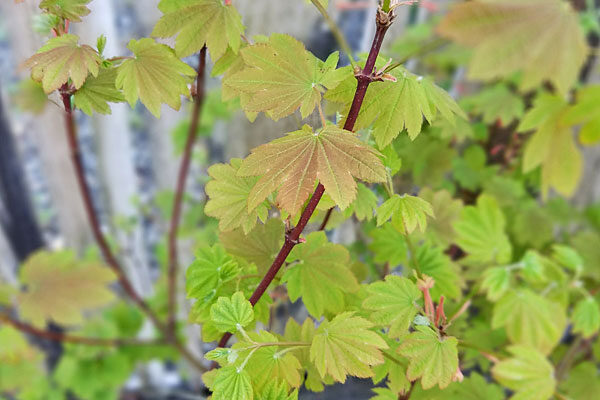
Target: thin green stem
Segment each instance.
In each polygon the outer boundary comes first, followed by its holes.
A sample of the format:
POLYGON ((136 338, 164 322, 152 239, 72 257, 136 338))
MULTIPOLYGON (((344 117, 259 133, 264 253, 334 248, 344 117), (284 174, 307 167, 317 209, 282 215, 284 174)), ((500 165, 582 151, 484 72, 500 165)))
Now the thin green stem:
POLYGON ((382 7, 382 11, 386 12, 386 13, 390 11, 390 6, 391 0, 383 0, 382 7))
POLYGON ((321 14, 329 26, 338 43, 344 52, 346 53, 353 68, 356 68, 358 65, 354 58, 353 52, 351 48, 345 38, 342 32, 335 22, 329 15, 319 0, 311 0, 311 1, 321 14))

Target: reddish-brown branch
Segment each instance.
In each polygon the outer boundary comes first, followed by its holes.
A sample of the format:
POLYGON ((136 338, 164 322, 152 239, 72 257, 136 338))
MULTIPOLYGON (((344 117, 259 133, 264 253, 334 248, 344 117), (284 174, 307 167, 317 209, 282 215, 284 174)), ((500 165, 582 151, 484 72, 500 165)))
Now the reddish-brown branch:
POLYGON ((63 333, 44 330, 17 320, 4 313, 0 313, 0 321, 9 325, 23 332, 43 339, 60 342, 76 343, 84 345, 117 347, 122 346, 140 346, 166 344, 164 341, 150 341, 133 338, 115 338, 111 339, 105 338, 95 338, 72 335, 63 333))
POLYGON ((204 46, 199 53, 199 62, 197 70, 197 75, 196 84, 193 97, 194 102, 190 125, 183 155, 178 175, 173 208, 168 235, 168 319, 167 326, 170 333, 174 335, 176 320, 176 304, 177 282, 178 259, 177 244, 177 236, 181 215, 186 184, 189 172, 194 146, 196 142, 198 127, 205 95, 206 46, 204 46))
POLYGON ((328 223, 334 209, 333 207, 328 209, 322 222, 319 228, 319 231, 324 231, 328 223))
MULTIPOLYGON (((364 69, 355 74, 358 82, 354 98, 345 123, 343 128, 352 132, 369 84, 375 80, 373 74, 376 60, 380 50, 382 42, 391 22, 391 16, 379 12, 377 18, 377 27, 375 35, 364 69)), ((280 251, 267 272, 250 298, 251 305, 255 305, 265 292, 270 284, 273 280, 284 263, 287 257, 295 245, 299 243, 299 237, 313 214, 325 190, 323 185, 319 183, 308 204, 302 213, 297 225, 290 233, 286 234, 285 241, 280 251)), ((219 347, 225 347, 232 334, 227 332, 221 339, 218 344, 219 347)))
POLYGON ((71 101, 71 92, 65 84, 61 90, 61 95, 65 111, 65 122, 71 157, 73 163, 77 181, 84 205, 85 210, 95 239, 106 262, 116 275, 123 289, 129 298, 148 316, 154 325, 165 337, 168 342, 176 348, 185 359, 197 369, 201 371, 206 370, 201 362, 194 357, 177 339, 174 335, 171 335, 167 327, 158 317, 143 299, 139 296, 126 276, 121 266, 112 251, 104 235, 101 230, 99 221, 94 210, 90 191, 85 181, 84 169, 77 139, 77 135, 71 101))

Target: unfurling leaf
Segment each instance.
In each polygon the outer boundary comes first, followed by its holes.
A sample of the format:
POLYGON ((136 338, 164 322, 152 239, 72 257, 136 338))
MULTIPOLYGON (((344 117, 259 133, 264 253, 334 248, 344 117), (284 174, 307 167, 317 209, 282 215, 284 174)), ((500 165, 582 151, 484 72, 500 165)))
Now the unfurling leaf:
POLYGON ((115 83, 117 72, 113 67, 109 69, 100 69, 97 77, 89 77, 85 82, 82 87, 77 90, 74 95, 74 105, 85 113, 91 116, 94 111, 103 114, 111 114, 111 109, 108 102, 121 102, 126 101, 120 91, 116 89, 115 83))
POLYGON ((580 300, 576 305, 573 312, 572 319, 574 325, 573 330, 574 333, 580 333, 586 338, 590 337, 600 330, 600 307, 597 302, 593 297, 587 297, 587 298, 580 300))
POLYGON ((250 377, 246 371, 233 366, 228 366, 217 370, 212 387, 213 391, 212 400, 230 400, 234 399, 243 400, 253 400, 253 390, 250 377))
POLYGON ((81 22, 81 17, 86 16, 90 13, 90 9, 86 5, 93 0, 44 0, 40 2, 39 8, 48 12, 49 13, 61 18, 74 22, 81 22))
POLYGON ((191 0, 183 2, 178 0, 162 0, 158 6, 165 14, 157 23, 152 32, 152 36, 165 38, 177 35, 175 50, 179 58, 183 58, 198 52, 206 44, 213 60, 219 59, 225 52, 229 46, 235 54, 239 50, 244 29, 240 15, 232 4, 227 5, 221 0, 191 0))
POLYGON ((138 99, 143 103, 154 116, 160 117, 160 111, 161 103, 166 103, 172 108, 178 110, 181 105, 181 95, 188 96, 189 92, 187 84, 192 80, 187 77, 196 76, 195 70, 181 61, 175 56, 171 48, 165 45, 157 43, 153 39, 144 38, 139 40, 131 40, 127 46, 134 54, 134 58, 125 60, 118 68, 116 83, 117 89, 122 89, 126 100, 133 107, 138 99))
POLYGON ((254 318, 254 312, 251 304, 244 296, 242 292, 237 292, 230 298, 224 297, 220 297, 215 304, 212 305, 210 312, 212 321, 217 329, 218 329, 222 332, 235 332, 251 323, 254 318))
POLYGON ((490 263, 504 264, 510 261, 512 253, 512 246, 505 232, 505 219, 503 214, 495 199, 487 195, 482 195, 478 198, 476 206, 470 206, 466 207, 462 210, 461 217, 454 225, 457 235, 457 244, 468 254, 467 258, 468 262, 481 264, 490 263))
POLYGON ((306 242, 296 246, 287 258, 288 262, 298 261, 298 263, 288 268, 282 278, 286 283, 290 298, 294 302, 301 296, 309 313, 316 318, 320 318, 325 311, 340 312, 344 306, 344 293, 354 292, 359 289, 358 283, 350 268, 350 255, 344 246, 328 242, 325 233, 321 231, 309 234, 306 238, 306 242))
POLYGON ((411 323, 419 309, 419 303, 422 297, 421 292, 413 282, 406 278, 390 275, 385 277, 385 282, 377 282, 370 284, 367 288, 369 295, 363 303, 364 308, 372 311, 369 318, 379 325, 390 325, 389 335, 393 338, 397 338, 404 334, 406 334, 411 323))
POLYGON ((219 219, 219 229, 223 232, 230 231, 241 226, 245 234, 248 234, 256 224, 258 219, 264 223, 267 219, 269 206, 267 202, 262 202, 255 208, 249 211, 248 202, 248 196, 258 179, 254 177, 240 177, 237 173, 243 160, 235 158, 230 160, 230 164, 214 164, 208 170, 208 174, 212 178, 206 185, 205 190, 209 199, 205 207, 205 214, 219 219))
POLYGON ((517 71, 522 71, 521 89, 530 90, 547 80, 553 83, 562 94, 566 93, 576 81, 581 67, 586 59, 588 49, 583 32, 579 25, 578 16, 563 0, 523 0, 519 1, 472 1, 456 5, 441 23, 438 30, 441 34, 463 44, 474 48, 474 54, 470 63, 469 76, 474 79, 490 80, 508 76, 517 71))
POLYGON ((101 60, 96 50, 87 45, 78 45, 79 38, 75 35, 67 34, 62 36, 56 37, 51 39, 37 51, 37 53, 24 62, 23 66, 31 69, 31 73, 32 79, 42 83, 43 88, 46 93, 50 93, 60 88, 70 80, 76 89, 81 88, 89 74, 97 76, 99 71, 99 67, 101 60))
POLYGON ((492 321, 492 328, 504 327, 508 337, 512 343, 532 347, 545 354, 549 354, 558 343, 563 333, 566 323, 565 311, 560 305, 540 296, 529 290, 510 290, 495 304, 492 321))
POLYGON ((431 204, 424 200, 416 196, 402 195, 395 194, 395 195, 382 204, 377 211, 377 226, 380 226, 391 218, 392 225, 399 231, 405 234, 409 234, 413 232, 417 226, 423 232, 427 225, 427 216, 433 217, 433 210, 431 204))
POLYGON ((37 326, 44 326, 47 321, 52 321, 59 324, 68 325, 83 323, 82 312, 86 310, 104 306, 115 297, 108 285, 116 280, 115 274, 107 267, 97 262, 78 261, 71 252, 50 253, 45 251, 40 251, 28 258, 20 271, 21 282, 26 286, 26 290, 17 296, 22 317, 37 326))
POLYGON ((373 373, 369 366, 383 363, 383 356, 380 350, 388 347, 384 340, 377 334, 369 329, 373 327, 372 323, 363 318, 353 316, 353 313, 346 312, 336 316, 332 321, 325 320, 316 331, 310 350, 310 358, 317 368, 322 378, 329 374, 334 380, 344 383, 347 375, 351 375, 364 378, 371 377, 373 373))
POLYGON ((523 172, 529 172, 541 165, 542 185, 542 194, 546 197, 550 186, 564 196, 571 196, 577 188, 583 172, 583 163, 581 154, 575 142, 571 128, 562 121, 566 114, 568 107, 564 99, 560 96, 542 93, 535 99, 533 108, 525 115, 518 128, 519 132, 524 132, 535 129, 533 136, 527 141, 523 158, 523 172))
POLYGON ((454 375, 458 369, 458 352, 457 348, 458 340, 453 337, 440 337, 435 331, 428 327, 424 326, 416 326, 416 332, 411 333, 405 341, 398 347, 398 352, 403 356, 409 359, 409 366, 407 372, 408 378, 412 381, 421 378, 422 387, 425 389, 431 388, 436 385, 443 389, 450 384, 454 375))
POLYGON ((370 182, 381 182, 386 180, 385 168, 378 157, 379 153, 359 140, 355 134, 330 125, 316 132, 306 124, 302 130, 290 133, 283 137, 253 149, 251 154, 242 162, 237 175, 245 176, 262 175, 250 193, 248 200, 248 209, 253 210, 267 198, 273 191, 278 190, 277 201, 281 208, 293 215, 297 213, 314 189, 317 180, 324 185, 326 191, 340 208, 344 209, 352 202, 356 195, 356 184, 353 177, 370 182))
POLYGON ((513 354, 513 358, 502 361, 496 364, 492 369, 492 373, 495 379, 503 385, 516 392, 511 398, 513 400, 546 400, 551 398, 554 392, 556 384, 554 376, 554 368, 548 361, 543 354, 529 347, 523 346, 510 346, 509 351, 513 354))
POLYGON ((303 118, 307 117, 314 109, 321 100, 321 95, 325 88, 332 88, 340 81, 339 77, 345 69, 336 70, 338 54, 334 53, 326 62, 319 60, 311 53, 306 50, 303 44, 290 36, 281 34, 273 34, 270 38, 268 43, 259 43, 245 48, 240 51, 245 64, 245 69, 226 78, 223 85, 240 93, 245 93, 249 95, 246 100, 242 99, 242 108, 248 112, 267 112, 269 116, 276 120, 291 114, 299 108, 303 118))

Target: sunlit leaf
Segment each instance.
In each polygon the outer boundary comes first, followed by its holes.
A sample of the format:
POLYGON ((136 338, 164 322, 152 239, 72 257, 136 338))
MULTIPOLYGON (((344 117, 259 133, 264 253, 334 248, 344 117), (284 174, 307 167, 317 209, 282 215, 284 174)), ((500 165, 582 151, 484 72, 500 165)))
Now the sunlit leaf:
POLYGON ((600 330, 600 307, 596 300, 592 297, 587 297, 587 298, 580 300, 575 307, 571 318, 574 324, 573 329, 573 333, 581 333, 585 338, 590 337, 600 330))
POLYGON ((565 114, 562 122, 566 124, 581 124, 582 126, 579 136, 580 142, 585 145, 594 145, 600 141, 600 114, 599 110, 600 100, 600 85, 593 85, 579 89, 577 92, 577 100, 575 104, 569 107, 565 114))
POLYGON ((224 297, 220 297, 215 304, 212 305, 210 312, 212 321, 217 329, 223 332, 235 332, 251 323, 254 319, 254 312, 251 304, 244 296, 242 292, 237 292, 230 298, 224 297))
POLYGON ((120 91, 116 89, 115 83, 117 72, 114 68, 107 69, 101 68, 97 77, 88 77, 82 87, 77 90, 73 97, 75 107, 79 108, 85 113, 91 116, 94 111, 101 114, 111 114, 111 109, 108 102, 121 102, 126 101, 120 91))
POLYGON ((369 248, 374 254, 374 258, 376 262, 384 263, 389 262, 393 267, 406 261, 408 249, 405 240, 404 235, 393 227, 391 223, 385 223, 380 227, 372 230, 369 234, 374 240, 369 244, 369 248))
POLYGON ((377 226, 380 226, 390 219, 393 226, 399 231, 405 234, 410 234, 418 227, 423 232, 427 225, 427 216, 433 217, 433 210, 430 203, 416 196, 402 195, 395 194, 378 208, 377 213, 377 226))
POLYGON ((254 399, 252 386, 250 377, 244 369, 240 370, 234 366, 228 366, 218 370, 214 379, 212 399, 215 400, 229 400, 233 399, 246 400, 252 400, 254 399))
POLYGON ((186 292, 188 298, 194 298, 200 301, 206 301, 212 299, 216 294, 220 286, 234 278, 240 273, 241 269, 238 264, 219 244, 212 247, 204 246, 197 249, 195 253, 195 259, 186 271, 186 292))
POLYGON ((568 372, 568 376, 561 386, 570 399, 577 400, 582 400, 595 399, 600 397, 600 377, 598 373, 598 369, 595 363, 588 361, 584 361, 575 366, 568 372))
POLYGON ((46 11, 51 14, 73 22, 81 22, 81 17, 86 16, 90 13, 90 9, 86 5, 93 0, 44 0, 39 4, 39 8, 46 11))

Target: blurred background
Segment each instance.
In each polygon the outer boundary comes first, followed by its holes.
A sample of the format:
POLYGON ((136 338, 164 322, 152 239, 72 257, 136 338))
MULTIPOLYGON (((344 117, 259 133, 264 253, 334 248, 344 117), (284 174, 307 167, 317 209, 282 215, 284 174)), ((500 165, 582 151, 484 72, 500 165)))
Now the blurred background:
MULTIPOLYGON (((29 72, 18 67, 50 37, 35 0, 17 4, 10 0, 2 0, 0 4, 0 277, 7 282, 17 282, 18 265, 34 251, 44 247, 55 249, 71 248, 81 253, 96 250, 80 197, 70 158, 58 96, 49 100, 28 95, 26 84, 29 72)), ((165 256, 165 236, 171 198, 188 125, 188 103, 179 112, 163 106, 161 119, 156 119, 142 106, 131 109, 126 103, 112 106, 112 115, 90 117, 77 110, 76 115, 87 181, 93 192, 94 205, 104 230, 118 247, 120 256, 137 291, 147 298, 154 296, 153 288, 165 256)), ((222 103, 217 78, 208 80, 208 94, 199 129, 202 136, 194 153, 194 161, 187 188, 187 211, 183 222, 180 264, 189 265, 195 244, 209 239, 207 231, 195 229, 205 223, 200 206, 203 201, 207 167, 212 164, 247 155, 250 149, 297 128, 298 120, 294 116, 275 122, 261 115, 252 124, 233 105, 222 103)), ((333 36, 317 10, 304 0, 235 0, 234 4, 241 14, 249 36, 277 32, 290 34, 301 40, 317 56, 323 58, 338 48, 333 36)), ((106 55, 127 55, 126 43, 132 38, 148 37, 161 14, 157 8, 158 0, 95 0, 90 3, 91 14, 71 28, 85 43, 94 44, 99 35, 107 36, 106 55)), ((420 6, 402 7, 384 45, 387 53, 396 59, 407 57, 406 67, 416 73, 423 73, 424 65, 417 60, 419 51, 414 44, 431 35, 436 19, 443 14, 449 2, 445 0, 422 0, 420 6)), ((139 399, 169 398, 186 399, 186 389, 193 386, 194 378, 184 378, 172 366, 156 361, 129 377, 124 398, 139 399)), ((328 11, 338 23, 356 53, 368 51, 373 35, 376 0, 342 1, 331 0, 328 11)), ((600 147, 585 148, 585 174, 572 203, 589 204, 600 201, 600 147)), ((334 386, 322 394, 301 394, 302 399, 368 398, 372 382, 355 380, 351 384, 334 386)), ((453 60, 447 53, 442 61, 448 63, 452 72, 442 83, 455 98, 470 89, 458 54, 453 60)), ((587 82, 598 82, 598 69, 593 58, 587 82)), ((198 327, 191 326, 188 333, 190 344, 199 336, 198 327)), ((60 349, 48 344, 48 353, 60 354, 60 349)), ((586 7, 586 2, 571 1, 577 7, 586 7)), ((333 232, 343 241, 344 229, 333 232)), ((187 62, 194 67, 197 59, 191 58, 187 62)))

